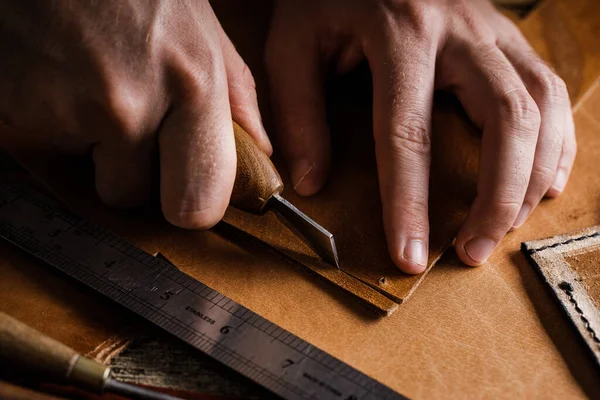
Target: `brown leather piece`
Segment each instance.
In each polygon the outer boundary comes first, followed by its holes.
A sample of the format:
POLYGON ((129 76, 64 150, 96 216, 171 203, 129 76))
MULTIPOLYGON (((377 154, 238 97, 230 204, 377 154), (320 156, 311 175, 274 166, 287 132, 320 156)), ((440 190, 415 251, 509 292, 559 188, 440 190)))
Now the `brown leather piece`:
MULTIPOLYGON (((392 262, 387 250, 383 227, 373 140, 369 133, 371 124, 369 116, 370 110, 362 105, 354 105, 352 109, 334 115, 331 121, 332 131, 340 133, 340 137, 333 138, 336 151, 330 180, 325 189, 316 196, 304 197, 295 194, 288 179, 283 196, 335 235, 341 269, 384 294, 397 303, 401 303, 414 291, 425 275, 412 276, 402 273, 392 262), (346 114, 353 115, 356 119, 348 119, 346 114)), ((430 204, 431 232, 430 252, 428 266, 432 266, 449 244, 465 214, 465 207, 456 208, 455 205, 474 195, 473 182, 477 159, 478 143, 476 132, 461 116, 458 108, 446 97, 440 96, 434 117, 433 149, 430 204)), ((258 216, 230 208, 225 219, 230 224, 258 238, 269 246, 338 284, 340 275, 330 271, 333 267, 324 263, 274 215, 258 216)), ((284 164, 276 160, 277 167, 284 172, 284 164)))
POLYGON ((600 309, 598 301, 600 300, 600 225, 570 234, 557 236, 552 238, 527 242, 523 244, 522 250, 531 260, 553 292, 556 298, 587 345, 600 368, 600 309))

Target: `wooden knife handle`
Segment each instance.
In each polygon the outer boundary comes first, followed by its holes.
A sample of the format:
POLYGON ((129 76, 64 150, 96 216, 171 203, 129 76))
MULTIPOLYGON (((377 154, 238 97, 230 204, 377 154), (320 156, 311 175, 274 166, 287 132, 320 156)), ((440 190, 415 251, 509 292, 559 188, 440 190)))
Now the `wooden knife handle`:
POLYGON ((66 379, 79 355, 76 351, 61 343, 44 335, 30 327, 4 313, 0 312, 0 358, 4 365, 21 368, 33 366, 35 372, 48 374, 56 378, 66 379))
POLYGON ((265 211, 265 206, 269 199, 275 194, 279 194, 283 189, 283 183, 279 174, 269 158, 263 151, 259 149, 253 138, 240 126, 235 121, 233 124, 237 156, 237 168, 235 181, 230 203, 233 206, 240 209, 256 213, 261 213, 265 211))
POLYGON ((79 386, 100 391, 110 372, 110 368, 80 355, 73 349, 47 336, 6 314, 0 311, 0 364, 21 371, 28 371, 36 376, 49 377, 72 383, 79 386))

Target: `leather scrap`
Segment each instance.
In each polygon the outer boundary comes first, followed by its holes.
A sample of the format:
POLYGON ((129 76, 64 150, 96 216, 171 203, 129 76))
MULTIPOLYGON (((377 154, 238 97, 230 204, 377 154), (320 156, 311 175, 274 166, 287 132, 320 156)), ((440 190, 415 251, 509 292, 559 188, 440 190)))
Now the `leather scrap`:
POLYGON ((538 240, 523 243, 522 250, 541 274, 545 282, 549 285, 560 304, 587 345, 600 367, 600 225, 591 228, 569 234, 556 236, 548 239, 538 240))

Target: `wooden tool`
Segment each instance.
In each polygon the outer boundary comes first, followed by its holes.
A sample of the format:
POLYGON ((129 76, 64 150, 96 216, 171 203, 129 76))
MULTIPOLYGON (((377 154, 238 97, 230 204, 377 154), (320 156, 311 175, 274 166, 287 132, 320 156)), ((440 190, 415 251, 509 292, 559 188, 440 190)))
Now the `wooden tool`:
POLYGON ((339 268, 339 260, 333 235, 295 207, 281 196, 284 186, 279 174, 267 155, 259 149, 253 139, 241 126, 233 121, 237 156, 237 168, 235 182, 230 204, 235 207, 250 212, 261 214, 270 209, 275 210, 287 220, 295 229, 295 234, 302 239, 325 261, 339 268))
POLYGON ((58 380, 71 385, 100 393, 109 392, 136 399, 157 400, 174 400, 178 398, 136 386, 117 381, 110 376, 111 368, 81 355, 71 348, 39 332, 4 313, 0 312, 0 362, 4 365, 30 374, 40 379, 50 379, 58 380))

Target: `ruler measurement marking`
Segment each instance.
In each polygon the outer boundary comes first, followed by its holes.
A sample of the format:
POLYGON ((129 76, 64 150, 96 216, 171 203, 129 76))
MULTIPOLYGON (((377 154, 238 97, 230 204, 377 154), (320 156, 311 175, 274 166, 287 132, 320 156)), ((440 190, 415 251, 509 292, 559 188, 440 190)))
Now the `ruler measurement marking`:
MULTIPOLYGON (((403 398, 385 387, 332 357, 323 356, 323 352, 226 297, 193 279, 162 260, 157 259, 99 227, 50 205, 27 192, 18 191, 3 183, 1 187, 10 192, 9 198, 0 205, 0 211, 9 204, 13 205, 22 201, 25 207, 32 204, 49 216, 50 223, 54 218, 67 224, 67 228, 58 234, 65 234, 75 228, 86 235, 82 239, 97 246, 103 244, 124 255, 118 262, 127 270, 119 275, 110 275, 110 267, 100 273, 88 264, 93 261, 88 254, 75 256, 66 254, 59 240, 50 240, 46 243, 41 242, 38 234, 25 225, 16 230, 11 223, 12 219, 5 220, 0 212, 0 232, 6 239, 124 306, 190 343, 197 343, 197 347, 223 361, 227 365, 238 364, 237 368, 255 376, 256 381, 290 399, 313 398, 316 392, 310 393, 303 391, 297 384, 309 384, 302 381, 288 381, 287 375, 279 375, 264 368, 255 362, 228 348, 227 340, 213 339, 201 331, 203 325, 198 323, 198 330, 190 325, 190 318, 183 318, 184 314, 171 315, 163 310, 166 302, 154 304, 137 293, 136 289, 146 289, 153 281, 165 283, 165 278, 179 287, 177 295, 188 293, 184 299, 188 303, 200 304, 202 298, 237 320, 233 330, 242 329, 245 323, 259 334, 266 334, 271 343, 279 342, 291 349, 292 353, 311 360, 324 368, 328 364, 334 368, 327 368, 333 375, 334 381, 341 385, 340 378, 357 394, 356 389, 361 389, 366 393, 383 398, 403 398), (140 270, 140 266, 147 266, 141 285, 132 281, 140 270), (357 379, 364 382, 361 386, 351 380, 357 379), (323 358, 325 362, 318 362, 318 358, 323 358)), ((323 396, 330 393, 320 392, 323 396)))

